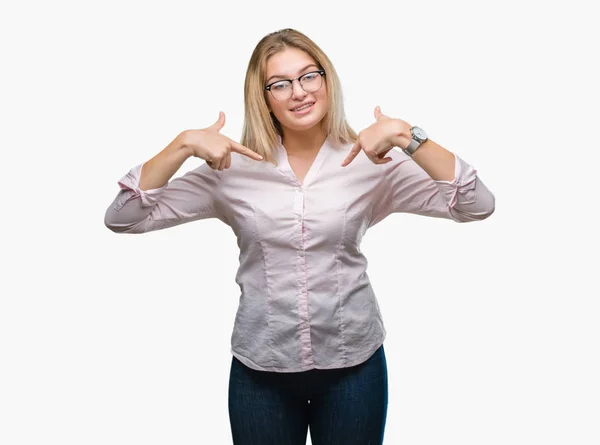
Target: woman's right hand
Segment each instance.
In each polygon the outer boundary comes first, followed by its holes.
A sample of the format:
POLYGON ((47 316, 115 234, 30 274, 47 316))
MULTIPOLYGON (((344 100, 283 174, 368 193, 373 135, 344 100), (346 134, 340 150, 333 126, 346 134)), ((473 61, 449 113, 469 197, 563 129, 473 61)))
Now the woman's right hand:
POLYGON ((191 155, 203 159, 214 170, 223 170, 230 167, 231 163, 231 151, 236 152, 260 161, 264 158, 255 152, 220 133, 221 128, 225 125, 225 114, 220 111, 218 120, 211 126, 204 129, 196 130, 185 130, 182 134, 182 141, 184 146, 190 150, 191 155))

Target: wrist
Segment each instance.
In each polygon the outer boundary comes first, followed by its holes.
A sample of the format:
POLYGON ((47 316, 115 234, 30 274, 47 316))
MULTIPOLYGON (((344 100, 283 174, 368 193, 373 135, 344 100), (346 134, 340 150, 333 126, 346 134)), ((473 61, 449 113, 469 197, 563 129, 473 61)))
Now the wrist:
POLYGON ((183 155, 186 159, 194 156, 193 150, 191 146, 187 144, 187 136, 186 131, 181 132, 173 141, 175 149, 179 154, 183 155))
POLYGON ((421 128, 417 126, 414 126, 410 128, 411 138, 407 147, 403 149, 406 154, 412 157, 415 153, 424 143, 428 141, 428 137, 426 132, 421 128))
POLYGON ((404 150, 408 146, 412 139, 411 128, 409 124, 404 121, 400 120, 396 120, 393 134, 390 141, 392 146, 398 147, 404 150))

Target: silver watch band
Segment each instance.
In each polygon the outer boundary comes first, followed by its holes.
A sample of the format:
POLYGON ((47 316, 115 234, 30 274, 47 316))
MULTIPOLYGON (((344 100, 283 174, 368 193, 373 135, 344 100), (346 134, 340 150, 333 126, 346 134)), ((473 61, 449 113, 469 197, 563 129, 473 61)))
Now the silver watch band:
POLYGON ((421 142, 413 138, 407 147, 404 151, 407 155, 412 156, 421 144, 421 142))

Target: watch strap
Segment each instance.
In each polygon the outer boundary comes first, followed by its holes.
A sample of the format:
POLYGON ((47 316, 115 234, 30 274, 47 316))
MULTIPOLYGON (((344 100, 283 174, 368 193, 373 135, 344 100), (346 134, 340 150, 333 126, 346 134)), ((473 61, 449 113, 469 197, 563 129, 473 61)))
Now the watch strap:
POLYGON ((413 138, 407 147, 404 151, 407 155, 412 156, 421 144, 421 142, 413 138))

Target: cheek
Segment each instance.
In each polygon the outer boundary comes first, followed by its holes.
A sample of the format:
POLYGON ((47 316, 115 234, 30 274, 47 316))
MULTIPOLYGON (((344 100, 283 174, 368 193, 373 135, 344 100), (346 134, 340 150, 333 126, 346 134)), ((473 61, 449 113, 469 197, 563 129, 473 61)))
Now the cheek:
POLYGON ((279 121, 282 114, 282 108, 281 104, 271 99, 267 99, 267 103, 269 108, 279 121))
POLYGON ((329 107, 329 105, 327 101, 327 97, 326 96, 322 98, 318 98, 320 106, 320 114, 324 116, 328 111, 329 107))
POLYGON ((285 118, 285 111, 286 111, 285 107, 280 104, 273 104, 272 109, 273 113, 278 120, 280 121, 285 118))
POLYGON ((328 96, 326 91, 321 91, 317 92, 319 93, 316 97, 317 101, 318 100, 322 107, 326 109, 328 106, 328 96))
POLYGON ((275 111, 274 109, 277 105, 278 104, 274 103, 274 100, 268 96, 266 96, 265 99, 266 102, 269 109, 269 110, 274 111, 275 111))

